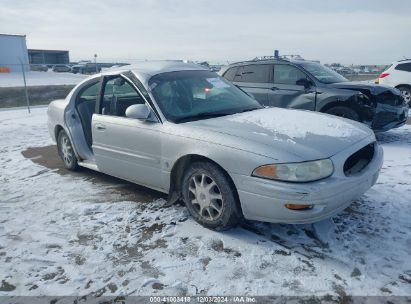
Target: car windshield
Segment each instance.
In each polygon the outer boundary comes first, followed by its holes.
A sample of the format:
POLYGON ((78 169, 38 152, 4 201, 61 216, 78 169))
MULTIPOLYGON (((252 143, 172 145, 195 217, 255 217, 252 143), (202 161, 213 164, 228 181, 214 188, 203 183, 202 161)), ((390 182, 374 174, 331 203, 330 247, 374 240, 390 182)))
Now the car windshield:
POLYGON ((344 77, 336 72, 318 63, 312 62, 303 62, 298 64, 301 66, 310 73, 319 81, 323 83, 328 84, 342 82, 347 82, 348 80, 344 77))
POLYGON ((210 71, 176 71, 155 75, 149 81, 149 87, 156 101, 167 120, 178 123, 227 115, 263 108, 260 104, 241 90, 215 73, 210 71))

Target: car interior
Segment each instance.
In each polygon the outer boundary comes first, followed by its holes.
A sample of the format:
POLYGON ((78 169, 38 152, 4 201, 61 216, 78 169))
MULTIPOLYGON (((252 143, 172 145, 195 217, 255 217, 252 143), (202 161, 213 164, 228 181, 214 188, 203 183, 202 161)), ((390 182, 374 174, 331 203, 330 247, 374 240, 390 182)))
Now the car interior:
POLYGON ((98 95, 99 87, 99 82, 96 82, 85 88, 79 93, 76 102, 76 109, 82 125, 86 141, 90 148, 92 144, 92 131, 91 127, 92 115, 94 114, 96 101, 98 95))
MULTIPOLYGON (((102 114, 106 115, 122 117, 126 117, 125 112, 128 107, 135 104, 143 104, 144 101, 135 89, 123 78, 119 76, 119 77, 107 81, 104 87, 104 96, 102 104, 102 114)), ((83 130, 87 144, 91 149, 92 143, 92 128, 91 124, 93 115, 95 112, 95 106, 99 93, 99 82, 96 82, 85 88, 78 95, 76 103, 76 109, 83 127, 83 130)))
POLYGON ((104 95, 102 109, 102 114, 105 115, 117 116, 122 117, 126 117, 125 113, 127 108, 132 105, 137 104, 142 104, 145 102, 141 97, 129 83, 124 80, 126 79, 119 77, 114 79, 107 82, 104 88, 104 95))

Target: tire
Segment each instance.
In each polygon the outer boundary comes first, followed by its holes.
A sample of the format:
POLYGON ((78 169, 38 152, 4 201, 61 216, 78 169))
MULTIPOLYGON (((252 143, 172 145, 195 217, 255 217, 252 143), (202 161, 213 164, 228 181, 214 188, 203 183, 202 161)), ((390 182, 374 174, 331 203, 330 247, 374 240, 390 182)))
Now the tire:
POLYGON ((337 116, 349 119, 356 121, 360 121, 360 118, 357 112, 356 111, 344 106, 336 106, 329 109, 324 113, 326 113, 337 116))
POLYGON ((223 171, 217 166, 209 162, 202 161, 193 163, 186 171, 183 178, 182 189, 183 199, 189 212, 194 219, 203 226, 207 228, 219 231, 228 229, 237 225, 242 217, 238 200, 235 194, 236 190, 234 186, 223 171))
POLYGON ((402 95, 403 96, 405 101, 407 105, 411 107, 411 88, 406 86, 401 86, 397 89, 400 90, 402 95))
POLYGON ((58 152, 60 156, 63 161, 65 167, 69 170, 74 171, 78 169, 78 160, 75 154, 70 140, 67 134, 64 130, 61 130, 58 135, 57 143, 58 151, 58 152))

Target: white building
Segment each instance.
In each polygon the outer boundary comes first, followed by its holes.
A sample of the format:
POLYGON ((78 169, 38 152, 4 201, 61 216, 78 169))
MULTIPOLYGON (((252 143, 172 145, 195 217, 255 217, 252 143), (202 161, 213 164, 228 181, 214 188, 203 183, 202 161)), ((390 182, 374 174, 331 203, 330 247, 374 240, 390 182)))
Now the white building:
POLYGON ((9 71, 12 72, 21 72, 23 63, 24 71, 29 71, 29 63, 28 52, 26 44, 26 35, 20 35, 0 34, 0 71, 5 72, 9 71))

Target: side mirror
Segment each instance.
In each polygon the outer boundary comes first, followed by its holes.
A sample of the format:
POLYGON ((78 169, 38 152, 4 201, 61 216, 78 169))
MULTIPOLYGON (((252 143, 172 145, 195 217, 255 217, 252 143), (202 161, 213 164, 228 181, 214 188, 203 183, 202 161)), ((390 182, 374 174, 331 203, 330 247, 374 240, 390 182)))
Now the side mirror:
POLYGON ((125 113, 126 117, 136 119, 142 120, 146 120, 149 118, 151 111, 147 105, 145 104, 134 104, 136 105, 132 105, 127 108, 125 113))
POLYGON ((296 85, 302 86, 306 89, 310 88, 313 85, 311 81, 305 78, 302 78, 296 81, 296 85))

